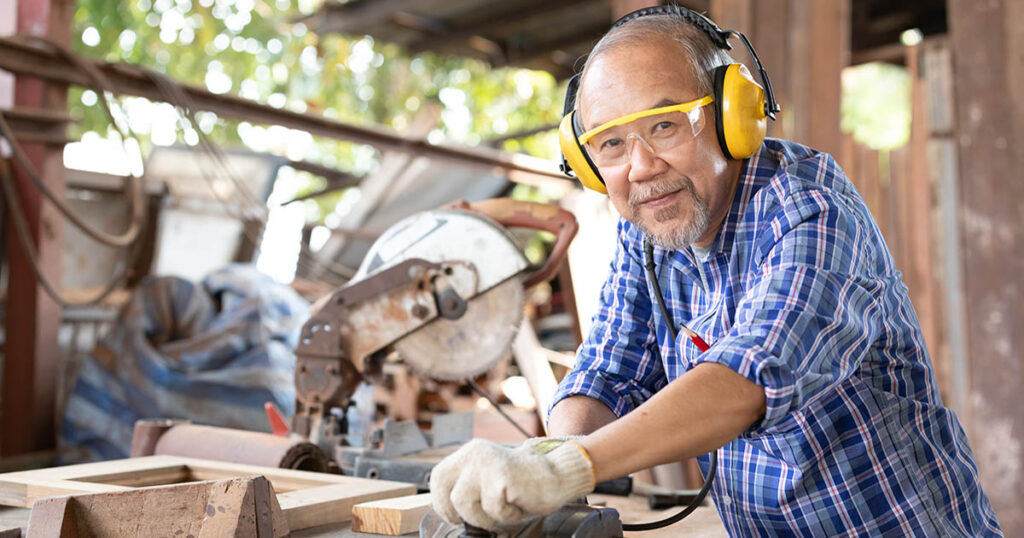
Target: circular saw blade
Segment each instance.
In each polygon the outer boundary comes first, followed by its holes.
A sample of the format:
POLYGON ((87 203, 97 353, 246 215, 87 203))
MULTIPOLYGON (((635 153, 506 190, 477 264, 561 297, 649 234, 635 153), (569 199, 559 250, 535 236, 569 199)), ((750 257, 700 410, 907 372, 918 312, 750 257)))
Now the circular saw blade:
POLYGON ((467 301, 467 310, 460 318, 453 320, 438 318, 423 328, 404 337, 395 343, 394 347, 409 365, 420 374, 437 380, 458 380, 477 376, 491 368, 509 352, 522 320, 525 294, 520 277, 515 276, 467 301))

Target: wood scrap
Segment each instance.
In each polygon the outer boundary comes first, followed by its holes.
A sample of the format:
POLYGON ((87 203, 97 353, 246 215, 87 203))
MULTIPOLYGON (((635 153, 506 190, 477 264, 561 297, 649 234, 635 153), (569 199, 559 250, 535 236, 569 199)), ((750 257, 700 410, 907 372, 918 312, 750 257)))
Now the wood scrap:
POLYGON ((352 530, 360 532, 389 535, 395 536, 417 531, 420 522, 431 507, 431 497, 429 493, 424 494, 393 498, 377 501, 358 504, 353 509, 352 530))
POLYGON ((270 483, 262 475, 243 478, 149 487, 113 492, 64 496, 42 499, 34 503, 26 535, 32 538, 106 536, 114 538, 133 536, 179 536, 255 538, 287 537, 289 530, 270 483))

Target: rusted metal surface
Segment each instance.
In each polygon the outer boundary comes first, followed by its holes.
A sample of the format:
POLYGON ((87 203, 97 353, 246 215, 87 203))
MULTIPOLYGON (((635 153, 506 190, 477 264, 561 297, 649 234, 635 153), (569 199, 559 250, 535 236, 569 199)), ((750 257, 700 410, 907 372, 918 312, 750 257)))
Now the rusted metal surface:
POLYGON ((573 214, 555 205, 516 200, 511 198, 499 198, 475 202, 467 207, 472 210, 489 217, 506 227, 517 227, 550 232, 556 236, 555 244, 542 267, 524 277, 524 287, 528 288, 551 279, 562 263, 568 250, 569 245, 578 231, 578 224, 573 214))
MULTIPOLYGON (((465 164, 517 172, 511 180, 531 184, 556 184, 565 187, 572 185, 556 168, 553 162, 523 155, 515 155, 484 147, 462 147, 432 144, 424 139, 406 137, 379 128, 363 127, 337 122, 321 117, 278 109, 252 101, 228 95, 217 95, 195 86, 181 85, 182 90, 198 109, 210 111, 219 115, 259 123, 282 126, 306 131, 313 135, 368 144, 382 150, 392 150, 459 162, 465 164)), ((0 38, 0 68, 21 75, 29 75, 60 83, 87 86, 91 84, 90 79, 67 62, 59 53, 44 46, 29 45, 12 38, 0 38)), ((118 91, 159 101, 165 97, 141 68, 125 64, 94 63, 118 91)))
POLYGON ((332 407, 344 407, 363 377, 367 359, 375 352, 387 346, 395 340, 438 315, 432 289, 432 280, 446 272, 444 266, 415 259, 406 261, 322 298, 313 308, 313 313, 302 329, 299 345, 296 349, 297 361, 295 378, 297 406, 293 429, 305 435, 310 421, 322 416, 332 407))
MULTIPOLYGON (((55 397, 59 351, 57 336, 60 320, 60 308, 44 291, 24 250, 18 247, 17 233, 9 222, 6 238, 9 272, 4 319, 3 406, 0 415, 0 454, 5 456, 52 448, 55 443, 54 427, 55 397)), ((35 244, 43 274, 51 282, 59 282, 63 241, 63 221, 54 209, 45 203, 26 175, 16 171, 13 183, 35 244)), ((51 36, 65 44, 69 41, 74 2, 70 0, 21 0, 17 7, 17 29, 19 33, 51 36)), ((15 81, 15 108, 66 112, 66 86, 19 75, 15 81)), ((57 193, 64 193, 63 149, 61 144, 32 143, 24 146, 29 159, 42 176, 45 184, 57 193)))

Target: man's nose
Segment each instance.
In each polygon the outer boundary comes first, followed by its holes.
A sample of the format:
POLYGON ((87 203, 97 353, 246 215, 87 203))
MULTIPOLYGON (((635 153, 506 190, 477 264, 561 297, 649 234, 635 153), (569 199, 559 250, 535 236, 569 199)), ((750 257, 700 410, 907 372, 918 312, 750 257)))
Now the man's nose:
POLYGON ((641 137, 635 134, 631 134, 627 136, 627 151, 628 161, 630 165, 629 177, 630 181, 641 181, 647 179, 652 175, 658 173, 658 164, 660 160, 652 147, 641 137))

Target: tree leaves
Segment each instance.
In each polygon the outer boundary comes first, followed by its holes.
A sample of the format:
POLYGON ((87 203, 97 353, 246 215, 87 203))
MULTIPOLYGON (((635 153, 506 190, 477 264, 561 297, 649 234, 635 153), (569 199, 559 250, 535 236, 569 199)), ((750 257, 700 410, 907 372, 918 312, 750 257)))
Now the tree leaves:
MULTIPOLYGON (((506 68, 494 70, 480 61, 429 52, 412 56, 396 45, 378 41, 368 36, 316 35, 298 20, 304 14, 294 2, 239 0, 134 0, 130 2, 79 0, 74 17, 74 50, 95 59, 133 63, 161 71, 175 80, 241 96, 274 106, 320 115, 352 124, 377 126, 401 131, 425 104, 438 101, 443 93, 462 96, 445 103, 437 133, 445 139, 471 144, 559 121, 562 89, 548 73, 506 68), (86 44, 81 37, 92 27, 101 37, 94 47, 86 44)), ((204 123, 213 142, 228 146, 240 145, 319 163, 360 175, 376 167, 377 152, 345 142, 317 139, 302 147, 256 140, 269 130, 208 115, 204 123)), ((171 121, 167 108, 133 97, 125 100, 134 117, 131 124, 141 132, 140 141, 146 152, 152 147, 154 131, 167 132, 169 128, 152 123, 171 121)), ((82 120, 71 129, 75 138, 91 131, 108 137, 107 121, 98 105, 83 103, 83 88, 73 88, 68 99, 72 114, 82 120)), ((523 139, 505 142, 504 148, 554 159, 558 147, 549 132, 523 139)), ((330 212, 342 193, 318 199, 321 215, 330 212)), ((313 191, 318 184, 310 180, 303 192, 313 191)), ((177 142, 185 140, 179 130, 177 142)))

